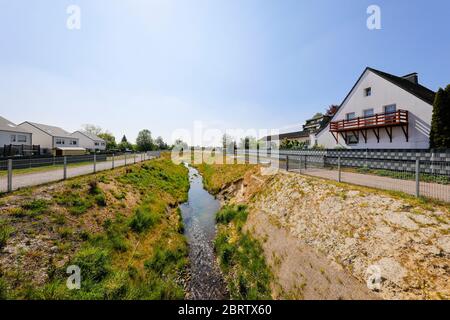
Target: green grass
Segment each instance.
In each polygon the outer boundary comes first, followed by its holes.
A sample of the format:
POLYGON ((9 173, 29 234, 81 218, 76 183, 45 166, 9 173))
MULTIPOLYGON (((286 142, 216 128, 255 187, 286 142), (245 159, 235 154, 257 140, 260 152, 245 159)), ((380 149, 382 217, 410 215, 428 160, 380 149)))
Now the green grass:
POLYGON ((215 194, 219 193, 224 186, 237 181, 243 178, 246 173, 254 169, 257 165, 247 164, 213 164, 201 163, 203 164, 193 165, 201 174, 203 177, 204 186, 210 193, 215 194))
POLYGON ((272 277, 271 272, 265 261, 263 250, 259 242, 255 239, 247 232, 243 232, 242 227, 245 223, 248 215, 247 210, 245 206, 227 206, 217 213, 216 219, 219 223, 219 230, 214 243, 216 252, 219 259, 221 268, 227 281, 230 294, 232 299, 243 300, 254 300, 271 299, 271 293, 270 284, 272 277))
POLYGON ((141 207, 136 210, 134 214, 129 223, 130 228, 134 231, 138 233, 141 233, 148 230, 148 229, 154 225, 160 220, 160 216, 158 213, 150 211, 149 208, 147 208, 141 207))
POLYGON ((6 224, 6 222, 2 221, 0 223, 0 249, 4 247, 6 244, 10 236, 14 230, 13 228, 6 224))
MULTIPOLYGON (((126 189, 130 196, 140 196, 136 206, 127 216, 117 211, 114 217, 106 219, 103 223, 103 231, 94 233, 76 231, 61 225, 66 222, 57 217, 52 217, 61 238, 67 243, 75 239, 81 242, 81 248, 61 267, 54 267, 48 275, 49 279, 45 285, 41 286, 24 285, 9 292, 0 286, 0 294, 12 299, 184 299, 185 293, 179 279, 186 271, 188 260, 188 249, 186 240, 180 231, 183 227, 179 211, 173 209, 181 202, 186 200, 189 187, 188 170, 182 165, 176 165, 167 159, 160 159, 132 166, 107 181, 117 181, 119 189, 126 189), (74 264, 81 268, 82 281, 80 290, 68 290, 66 286, 66 267, 74 264)), ((106 199, 105 192, 96 180, 80 180, 69 183, 64 191, 59 191, 54 197, 54 203, 66 208, 72 213, 78 214, 95 215, 106 199)), ((113 196, 111 201, 124 202, 126 198, 113 196)), ((35 203, 28 210, 37 210, 42 207, 35 203)), ((111 208, 122 210, 117 204, 111 208)))
MULTIPOLYGON (((55 165, 51 165, 38 167, 27 168, 21 169, 14 169, 13 171, 13 175, 21 175, 35 173, 51 171, 58 170, 62 170, 64 166, 59 164, 55 165)), ((66 166, 69 168, 78 167, 82 166, 93 165, 93 162, 82 162, 78 163, 70 163, 66 166)), ((0 176, 5 176, 7 175, 7 171, 5 170, 1 170, 0 172, 0 176)))

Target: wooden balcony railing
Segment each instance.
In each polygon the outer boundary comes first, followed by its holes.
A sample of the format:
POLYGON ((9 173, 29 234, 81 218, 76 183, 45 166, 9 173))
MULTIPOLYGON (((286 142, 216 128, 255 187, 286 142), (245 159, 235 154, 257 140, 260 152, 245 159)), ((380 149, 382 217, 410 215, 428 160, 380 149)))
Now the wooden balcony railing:
POLYGON ((381 113, 366 117, 358 117, 350 120, 346 120, 334 121, 330 123, 330 131, 334 132, 357 131, 355 130, 378 128, 384 127, 403 126, 408 125, 409 115, 407 110, 399 110, 393 113, 381 113))

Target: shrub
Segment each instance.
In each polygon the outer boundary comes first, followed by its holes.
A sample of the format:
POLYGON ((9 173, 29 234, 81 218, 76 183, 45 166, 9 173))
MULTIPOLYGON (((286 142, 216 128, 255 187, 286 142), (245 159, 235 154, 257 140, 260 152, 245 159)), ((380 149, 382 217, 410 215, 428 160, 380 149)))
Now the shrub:
POLYGON ((97 194, 94 199, 98 206, 102 206, 103 207, 107 205, 107 203, 105 195, 102 193, 98 194, 97 194))
POLYGON ((76 255, 71 264, 76 265, 80 267, 83 278, 93 280, 94 282, 98 282, 105 278, 109 273, 111 269, 111 263, 109 254, 107 250, 97 248, 93 247, 89 247, 79 251, 76 255))
POLYGON ((132 230, 138 233, 143 233, 141 232, 145 231, 156 223, 159 219, 159 215, 155 213, 148 210, 149 209, 138 208, 131 219, 129 225, 132 230))
POLYGON ((94 195, 100 194, 101 192, 101 190, 99 186, 98 187, 98 182, 95 180, 91 180, 89 183, 89 194, 94 195))

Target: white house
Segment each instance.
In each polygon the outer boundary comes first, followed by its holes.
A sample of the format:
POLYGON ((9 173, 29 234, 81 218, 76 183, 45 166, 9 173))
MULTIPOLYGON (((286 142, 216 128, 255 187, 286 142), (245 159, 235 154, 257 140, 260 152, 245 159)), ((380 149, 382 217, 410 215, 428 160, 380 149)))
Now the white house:
POLYGON ((32 133, 24 128, 19 127, 10 121, 0 116, 0 147, 3 147, 5 145, 23 145, 32 146, 32 133))
POLYGON ((17 126, 21 128, 32 133, 33 135, 33 144, 39 144, 43 153, 52 153, 56 154, 65 152, 56 152, 58 151, 71 150, 71 152, 81 154, 85 152, 85 149, 79 147, 79 139, 73 136, 68 132, 59 127, 35 123, 33 122, 25 121, 17 126))
POLYGON ((435 93, 418 83, 418 75, 414 73, 401 77, 396 76, 367 67, 354 86, 345 98, 329 124, 315 135, 315 144, 330 149, 341 147, 351 149, 429 149, 429 134, 431 125, 432 109, 435 93))
POLYGON ((93 151, 105 150, 106 148, 106 144, 105 140, 93 134, 83 131, 77 131, 73 133, 72 132, 72 136, 78 138, 79 140, 79 145, 84 148, 93 151))

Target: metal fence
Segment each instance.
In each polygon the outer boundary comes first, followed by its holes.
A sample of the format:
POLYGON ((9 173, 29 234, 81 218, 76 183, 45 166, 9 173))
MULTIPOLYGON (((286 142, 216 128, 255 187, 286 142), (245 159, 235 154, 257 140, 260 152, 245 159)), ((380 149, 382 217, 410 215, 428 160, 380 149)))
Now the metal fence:
POLYGON ((450 159, 446 157, 441 157, 437 160, 409 155, 400 159, 379 153, 377 158, 373 155, 368 157, 350 153, 342 153, 346 156, 339 156, 340 152, 309 151, 287 151, 259 152, 255 150, 238 150, 235 155, 260 161, 272 161, 277 164, 283 169, 308 175, 337 181, 386 190, 398 191, 421 197, 425 197, 450 202, 450 159))
POLYGON ((422 161, 418 159, 414 161, 396 160, 389 160, 398 162, 394 169, 385 169, 384 166, 385 159, 373 159, 365 165, 353 165, 353 158, 343 157, 331 158, 323 156, 298 156, 286 155, 280 157, 280 166, 286 170, 323 178, 364 186, 387 190, 398 191, 404 192, 418 197, 422 196, 448 202, 450 202, 450 162, 440 161, 422 161))
POLYGON ((17 189, 65 179, 115 168, 116 167, 125 166, 161 156, 159 151, 154 151, 145 153, 134 153, 112 154, 108 155, 104 154, 83 155, 77 156, 53 157, 22 159, 14 159, 0 160, 0 192, 10 192, 17 189))

